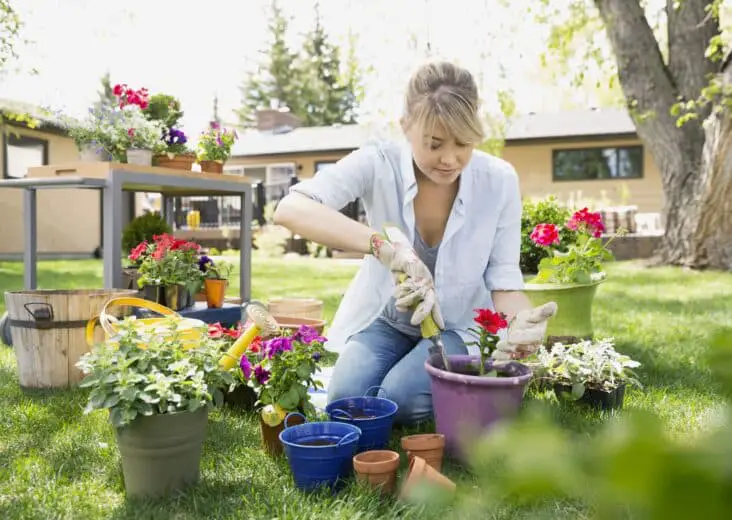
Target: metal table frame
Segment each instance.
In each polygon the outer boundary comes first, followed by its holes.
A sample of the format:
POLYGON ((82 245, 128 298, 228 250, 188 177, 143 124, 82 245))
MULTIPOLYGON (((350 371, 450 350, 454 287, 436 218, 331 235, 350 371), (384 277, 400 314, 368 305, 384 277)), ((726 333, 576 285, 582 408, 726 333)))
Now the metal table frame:
POLYGON ((124 165, 125 169, 110 168, 108 178, 93 178, 78 176, 67 176, 0 180, 0 188, 16 188, 24 190, 24 285, 27 290, 37 289, 37 191, 44 189, 93 189, 102 191, 102 221, 104 284, 105 290, 123 287, 121 242, 123 226, 123 192, 152 192, 161 194, 161 213, 170 224, 173 220, 172 197, 185 196, 240 196, 241 201, 240 234, 240 296, 243 303, 251 299, 251 252, 252 188, 250 183, 199 176, 187 171, 185 176, 172 174, 163 175, 136 170, 135 165, 124 165))

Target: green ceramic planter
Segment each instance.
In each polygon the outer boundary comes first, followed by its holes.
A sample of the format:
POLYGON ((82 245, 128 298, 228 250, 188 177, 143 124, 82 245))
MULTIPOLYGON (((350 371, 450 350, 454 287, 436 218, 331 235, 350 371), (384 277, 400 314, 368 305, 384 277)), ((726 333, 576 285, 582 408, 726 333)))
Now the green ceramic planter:
POLYGON ((153 497, 166 495, 173 491, 182 489, 198 481, 200 473, 200 459, 207 428, 208 412, 205 407, 193 412, 184 412, 173 414, 164 414, 137 418, 130 425, 117 429, 117 439, 122 460, 125 488, 128 496, 139 497, 153 497))
POLYGON ((547 336, 546 343, 548 347, 557 342, 569 343, 592 338, 594 333, 592 321, 592 307, 596 292, 598 287, 604 280, 588 284, 574 284, 570 285, 525 283, 524 291, 535 307, 551 301, 556 302, 558 307, 556 315, 549 320, 547 328, 547 336))

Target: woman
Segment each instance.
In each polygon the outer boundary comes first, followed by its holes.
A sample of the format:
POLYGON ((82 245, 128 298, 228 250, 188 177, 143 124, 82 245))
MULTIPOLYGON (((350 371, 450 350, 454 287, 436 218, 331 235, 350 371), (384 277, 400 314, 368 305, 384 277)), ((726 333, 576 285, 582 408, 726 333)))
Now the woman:
POLYGON ((444 331, 442 337, 447 354, 465 354, 475 307, 491 307, 506 315, 511 324, 501 350, 520 355, 533 351, 543 339, 547 318, 553 314, 555 305, 533 309, 524 292, 519 264, 522 207, 517 174, 511 165, 474 148, 485 139, 480 122, 478 90, 470 72, 447 62, 422 66, 409 81, 401 124, 406 143, 370 142, 314 176, 294 186, 276 208, 274 222, 309 240, 337 249, 366 254, 360 270, 346 292, 328 334, 329 349, 340 352, 328 390, 328 400, 361 395, 371 386, 380 386, 399 406, 396 422, 409 425, 432 418, 430 380, 423 367, 431 341, 421 337, 419 324, 430 314, 444 331), (358 198, 362 199, 371 228, 342 215, 338 210, 358 198), (377 231, 393 225, 387 235, 377 231))

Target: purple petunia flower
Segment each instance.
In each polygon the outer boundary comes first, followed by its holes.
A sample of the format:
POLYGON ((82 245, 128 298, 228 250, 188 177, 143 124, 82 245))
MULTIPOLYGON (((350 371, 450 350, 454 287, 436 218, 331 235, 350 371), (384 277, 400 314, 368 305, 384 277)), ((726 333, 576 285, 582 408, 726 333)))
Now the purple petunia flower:
POLYGON ((244 376, 247 380, 251 378, 252 372, 252 367, 250 362, 247 356, 243 354, 240 361, 240 367, 244 376))
POLYGON ((199 258, 198 262, 199 270, 203 272, 207 271, 209 265, 213 266, 214 264, 213 260, 209 257, 205 255, 204 255, 199 258))
POLYGON ((323 343, 328 340, 324 337, 319 335, 316 329, 305 325, 301 325, 297 332, 293 336, 293 340, 296 341, 301 342, 305 344, 309 344, 315 341, 321 343, 323 343))
POLYGON ((292 343, 293 339, 289 337, 277 337, 267 341, 264 346, 265 357, 271 358, 280 353, 286 351, 292 351, 292 343))
POLYGON ((319 352, 315 352, 314 354, 313 352, 312 359, 316 362, 318 362, 321 358, 321 353, 319 352))
POLYGON ((184 132, 181 130, 170 128, 167 133, 166 142, 169 145, 179 144, 182 145, 187 142, 187 138, 184 132))
POLYGON ((260 365, 256 365, 254 369, 254 375, 257 381, 260 385, 264 385, 269 380, 271 373, 260 365))

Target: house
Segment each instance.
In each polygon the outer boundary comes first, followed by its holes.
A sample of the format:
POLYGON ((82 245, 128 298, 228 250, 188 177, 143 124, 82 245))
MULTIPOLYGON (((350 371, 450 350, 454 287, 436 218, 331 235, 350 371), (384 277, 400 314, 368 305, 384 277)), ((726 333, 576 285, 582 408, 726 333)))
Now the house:
MULTIPOLYGON (((563 200, 576 203, 588 202, 596 206, 636 205, 640 213, 658 215, 664 205, 660 173, 640 141, 630 118, 625 111, 603 109, 549 114, 529 114, 515 119, 508 128, 502 154, 519 172, 522 194, 526 197, 543 197, 553 193, 563 200)), ((267 110, 259 113, 258 128, 242 133, 225 168, 225 173, 259 179, 259 200, 277 201, 294 181, 314 176, 318 170, 336 161, 374 137, 400 137, 397 126, 337 125, 326 127, 300 127, 298 121, 286 112, 267 110)), ((71 190, 47 190, 39 192, 38 237, 39 254, 44 257, 91 256, 101 243, 100 193, 93 191, 71 190)), ((32 129, 6 120, 1 137, 0 156, 2 178, 23 177, 28 167, 77 161, 78 151, 60 121, 31 107, 0 100, 0 112, 26 112, 36 116, 41 125, 32 129)), ((180 231, 186 238, 215 243, 236 239, 237 229, 230 229, 240 211, 238 198, 218 197, 176 201, 176 223, 186 223, 185 215, 191 207, 201 211, 202 228, 180 231)), ((23 250, 22 190, 0 189, 0 258, 20 258, 23 250)), ((362 208, 355 202, 342 210, 353 218, 362 216, 362 208)), ((142 211, 145 197, 136 196, 137 213, 142 211)))
MULTIPOLYGON (((507 129, 502 157, 515 167, 520 177, 522 194, 526 197, 544 197, 551 193, 568 202, 588 201, 600 206, 635 205, 642 213, 659 213, 664 205, 660 173, 639 139, 629 115, 623 110, 596 109, 590 110, 526 115, 516 118, 507 129)), ((300 179, 311 177, 321 168, 333 163, 374 136, 395 137, 400 134, 395 127, 385 128, 363 125, 342 125, 300 128, 289 114, 268 110, 265 122, 256 130, 242 135, 226 165, 227 172, 262 179, 268 186, 268 194, 273 195, 286 189, 290 176, 295 175, 300 179)))
MULTIPOLYGON (((29 167, 65 163, 78 160, 78 151, 73 140, 69 136, 64 122, 58 117, 34 106, 9 100, 0 100, 0 179, 24 177, 29 167), (10 118, 8 114, 28 114, 39 123, 34 129, 10 118)), ((67 257, 90 256, 100 243, 100 195, 96 191, 55 189, 38 191, 38 252, 45 257, 67 257)), ((0 188, 0 258, 21 258, 23 249, 23 190, 0 188)))

